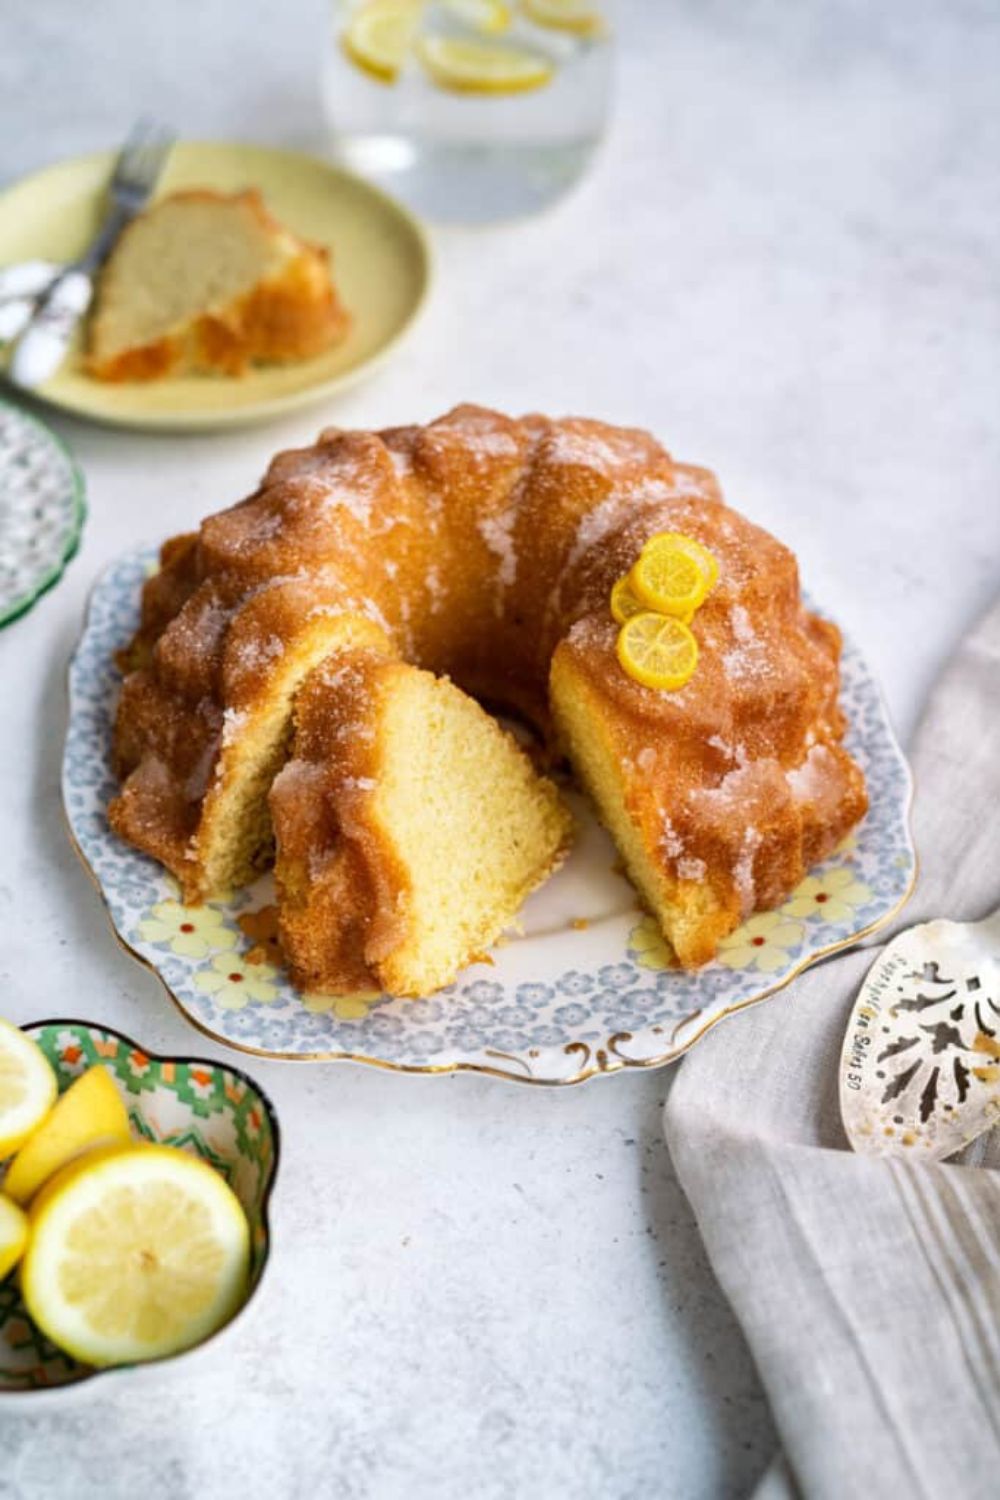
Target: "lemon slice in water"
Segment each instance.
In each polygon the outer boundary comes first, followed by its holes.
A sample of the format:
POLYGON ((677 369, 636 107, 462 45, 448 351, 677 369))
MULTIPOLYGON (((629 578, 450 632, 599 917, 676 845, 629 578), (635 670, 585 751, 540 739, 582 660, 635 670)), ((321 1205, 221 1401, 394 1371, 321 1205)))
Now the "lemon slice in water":
POLYGON ((49 1339, 81 1361, 98 1367, 161 1358, 200 1343, 230 1319, 246 1296, 249 1262, 249 1227, 241 1205, 223 1178, 204 1162, 176 1148, 157 1144, 102 1147, 64 1168, 41 1193, 30 1213, 30 1238, 21 1271, 22 1292, 31 1317, 49 1339))
POLYGON ((522 7, 526 16, 538 25, 583 35, 595 35, 603 29, 602 17, 596 6, 585 0, 522 0, 522 7))
POLYGON ((431 80, 440 87, 460 92, 491 94, 517 93, 541 87, 550 82, 555 70, 550 59, 530 49, 488 41, 429 35, 418 42, 418 54, 431 80))
POLYGON ((375 79, 387 83, 394 83, 412 46, 423 12, 422 0, 370 0, 353 17, 342 35, 342 46, 349 59, 375 79))
POLYGON ((511 23, 511 13, 509 7, 501 0, 443 0, 446 12, 480 35, 497 35, 508 29, 511 23))

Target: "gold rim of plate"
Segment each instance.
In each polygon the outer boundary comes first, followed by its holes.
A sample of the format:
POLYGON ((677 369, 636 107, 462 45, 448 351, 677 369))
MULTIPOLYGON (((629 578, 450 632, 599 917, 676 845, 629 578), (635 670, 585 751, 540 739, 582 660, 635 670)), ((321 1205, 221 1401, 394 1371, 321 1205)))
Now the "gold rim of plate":
MULTIPOLYGON (((173 149, 156 192, 158 197, 182 187, 208 187, 227 192, 257 186, 276 217, 303 238, 331 248, 333 281, 355 321, 346 341, 316 358, 294 364, 253 368, 241 377, 196 376, 117 384, 96 381, 82 372, 79 339, 59 371, 33 394, 52 407, 110 426, 184 432, 251 424, 318 403, 374 371, 395 349, 423 308, 431 285, 430 241, 418 220, 393 198, 344 168, 297 151, 227 142, 181 141, 173 149)), ((35 257, 63 261, 81 253, 98 227, 115 152, 104 151, 62 161, 19 180, 0 193, 0 266, 35 257)))

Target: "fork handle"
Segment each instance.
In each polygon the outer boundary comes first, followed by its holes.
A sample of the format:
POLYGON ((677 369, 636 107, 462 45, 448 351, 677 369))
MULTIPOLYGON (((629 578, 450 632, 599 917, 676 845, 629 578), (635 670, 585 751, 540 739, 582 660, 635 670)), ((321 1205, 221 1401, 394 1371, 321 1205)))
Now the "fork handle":
POLYGON ((48 261, 36 259, 18 263, 0 268, 0 304, 11 301, 37 298, 47 291, 62 270, 61 265, 48 261))
POLYGON ((9 376, 17 384, 26 388, 34 388, 44 383, 57 371, 65 356, 74 332, 90 303, 93 293, 92 277, 84 271, 72 270, 57 280, 47 294, 16 348, 9 369, 9 376))

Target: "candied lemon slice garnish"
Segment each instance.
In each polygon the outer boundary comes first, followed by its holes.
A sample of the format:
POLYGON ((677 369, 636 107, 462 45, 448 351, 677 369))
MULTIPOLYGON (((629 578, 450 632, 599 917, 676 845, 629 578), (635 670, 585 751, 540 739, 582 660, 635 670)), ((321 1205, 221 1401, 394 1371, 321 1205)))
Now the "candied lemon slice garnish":
POLYGON ((695 671, 698 655, 697 643, 689 627, 678 619, 645 610, 626 621, 618 635, 617 653, 620 664, 629 676, 648 687, 672 691, 684 686, 695 671))
POLYGON ((719 568, 715 556, 709 549, 692 537, 682 533, 664 532, 654 534, 647 542, 643 549, 670 546, 683 551, 698 563, 706 577, 708 592, 714 587, 719 575, 719 568))
POLYGON ((249 1258, 249 1228, 240 1203, 223 1178, 204 1162, 179 1149, 159 1144, 101 1147, 66 1167, 42 1192, 30 1214, 30 1238, 21 1269, 22 1292, 31 1318, 54 1343, 87 1364, 103 1366, 156 1358, 185 1349, 206 1338, 232 1316, 246 1295, 249 1258))
POLYGON ((423 11, 423 0, 370 0, 352 18, 341 38, 343 48, 349 59, 375 79, 388 83, 394 83, 412 46, 423 11))
POLYGON ((630 576, 633 590, 648 608, 687 620, 703 602, 718 577, 718 567, 712 554, 693 539, 677 533, 661 533, 651 538, 643 548, 630 576))
POLYGON ((542 87, 550 81, 555 71, 550 59, 532 50, 503 43, 429 35, 418 43, 418 53, 432 81, 440 87, 460 92, 496 94, 520 92, 542 87))
POLYGON ((482 35, 497 35, 508 29, 511 23, 511 12, 504 0, 445 0, 445 10, 467 26, 482 35))
POLYGON ((602 17, 597 7, 586 0, 522 0, 522 9, 529 19, 542 26, 573 32, 580 35, 594 35, 603 29, 602 17))
POLYGON ((619 624, 623 624, 634 615, 643 611, 647 607, 634 591, 630 578, 626 575, 618 579, 611 590, 610 605, 612 616, 619 624))
POLYGON ((29 1230, 28 1219, 20 1207, 0 1192, 0 1283, 20 1260, 27 1244, 29 1230))
POLYGON ((46 1117, 55 1102, 57 1090, 56 1077, 44 1054, 33 1040, 11 1023, 0 1020, 0 1161, 17 1150, 46 1117))

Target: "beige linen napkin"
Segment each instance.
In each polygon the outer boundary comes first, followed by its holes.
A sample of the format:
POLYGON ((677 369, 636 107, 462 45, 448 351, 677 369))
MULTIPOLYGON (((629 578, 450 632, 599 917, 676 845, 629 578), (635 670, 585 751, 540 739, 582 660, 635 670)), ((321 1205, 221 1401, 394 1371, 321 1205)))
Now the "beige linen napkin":
MULTIPOLYGON (((865 1158, 850 1153, 838 1115, 837 1066, 850 1006, 878 948, 870 947, 823 962, 770 1001, 733 1018, 708 1035, 682 1064, 665 1106, 665 1133, 680 1179, 694 1207, 713 1266, 753 1351, 782 1438, 783 1452, 761 1483, 758 1500, 800 1492, 809 1497, 944 1497, 960 1500, 1000 1496, 1000 1172, 1000 1131, 970 1147, 957 1165, 865 1158)), ((931 698, 912 757, 916 787, 915 832, 922 871, 917 895, 895 924, 897 929, 936 916, 976 920, 1000 906, 1000 600, 955 655, 931 698)))

